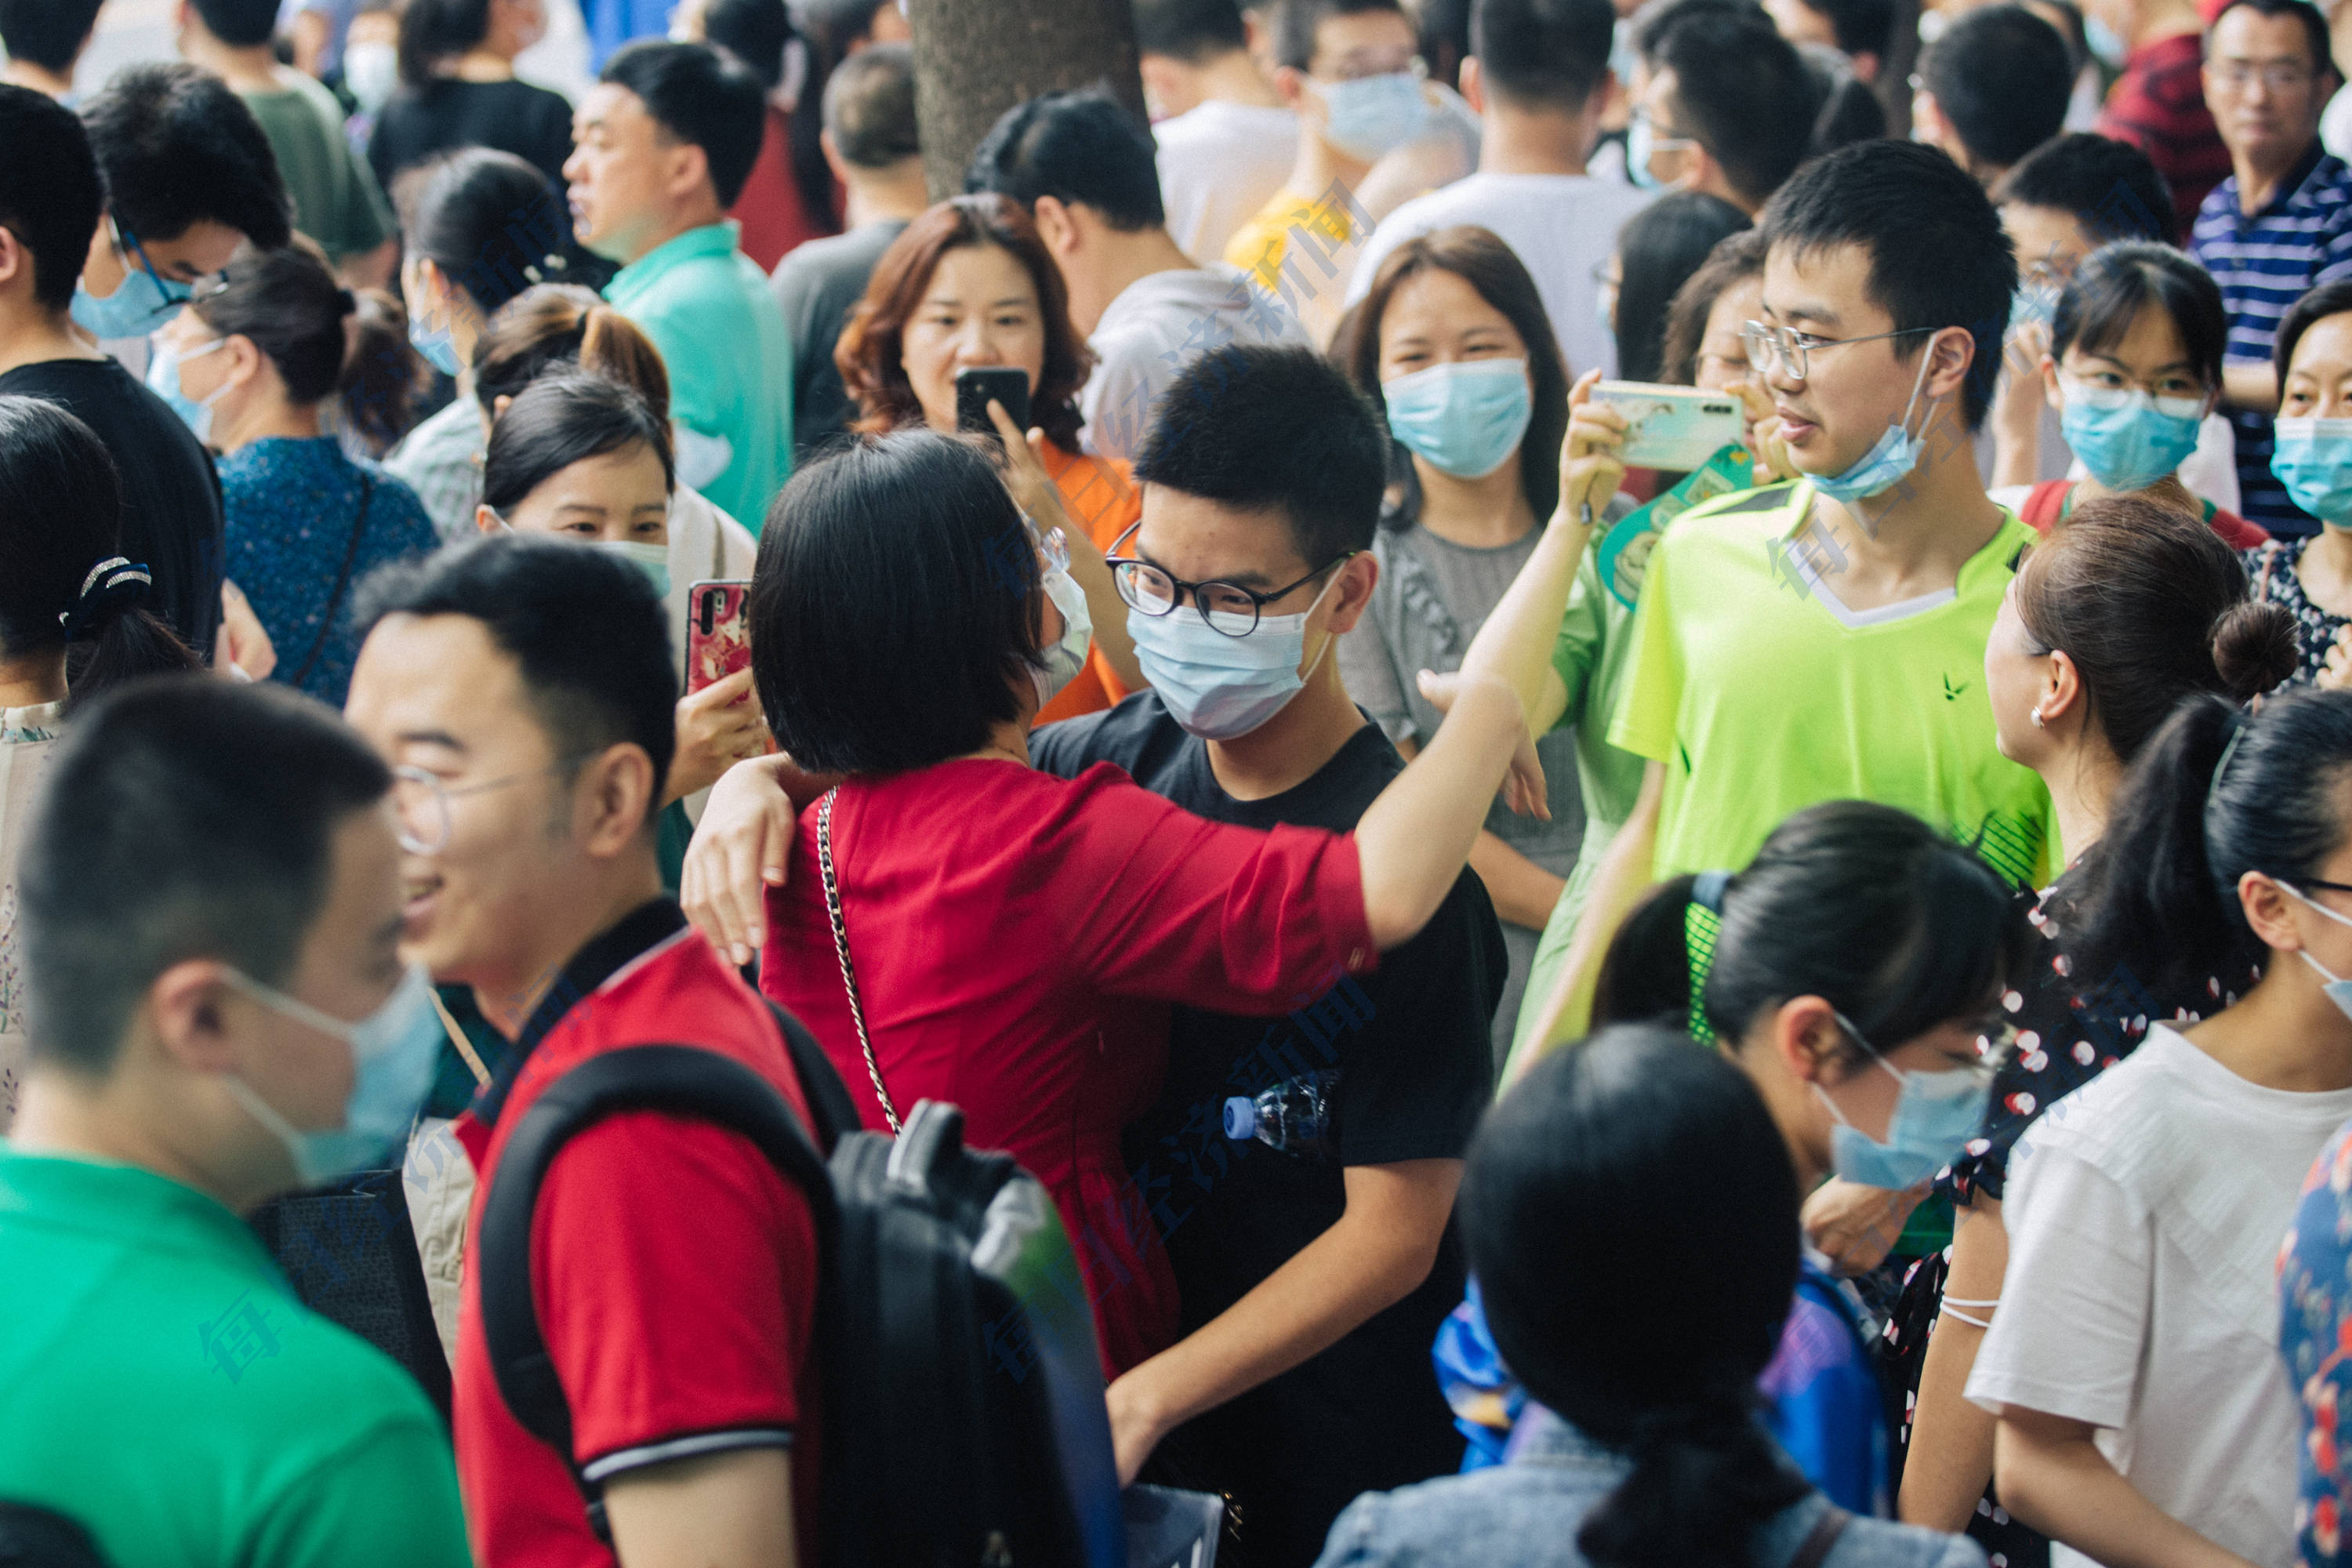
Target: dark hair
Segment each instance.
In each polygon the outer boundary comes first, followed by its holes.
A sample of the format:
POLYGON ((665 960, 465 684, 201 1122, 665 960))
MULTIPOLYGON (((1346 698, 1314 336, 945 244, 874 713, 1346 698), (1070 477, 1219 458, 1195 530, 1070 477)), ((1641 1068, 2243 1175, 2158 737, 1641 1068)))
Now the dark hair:
POLYGON ((914 62, 911 47, 901 44, 870 45, 835 68, 825 87, 823 103, 824 125, 844 162, 861 168, 884 169, 921 154, 916 113, 914 62))
POLYGON ((1819 156, 1840 147, 1887 135, 1886 110, 1869 86, 1855 77, 1844 57, 1825 45, 1807 44, 1796 46, 1815 87, 1819 105, 1808 145, 1808 156, 1819 156))
POLYGON ((401 79, 412 87, 423 87, 434 79, 436 67, 447 58, 463 54, 484 42, 488 33, 490 0, 404 0, 399 9, 399 64, 401 79))
POLYGON ((885 0, 800 0, 791 6, 791 16, 806 49, 807 69, 791 115, 790 138, 795 183, 810 213, 832 227, 840 218, 834 196, 834 176, 823 154, 820 137, 827 123, 825 116, 832 75, 859 53, 870 52, 872 23, 885 0), (866 38, 867 46, 852 53, 852 46, 866 38))
POLYGON ((1277 65, 1307 71, 1316 48, 1316 37, 1322 22, 1328 18, 1375 13, 1395 14, 1413 25, 1400 0, 1273 0, 1273 58, 1277 65))
POLYGON ((2206 977, 2263 964, 2270 954, 2245 918, 2236 884, 2251 869, 2297 885, 2317 873, 2345 838, 2344 792, 2352 773, 2352 693, 2295 686, 2272 694, 2252 713, 2226 696, 2197 695, 2185 700, 2150 739, 2113 799, 2105 833, 2076 865, 2077 886, 2055 913, 2069 934, 2074 973, 2096 980, 2127 964, 2158 995, 2200 984, 2206 977))
POLYGON ((158 63, 125 68, 79 110, 106 186, 108 205, 122 226, 142 241, 175 240, 199 220, 213 220, 241 234, 257 248, 285 247, 292 232, 290 205, 271 145, 244 100, 218 77, 185 63, 158 63))
POLYGON ((334 834, 352 814, 373 806, 391 788, 391 774, 375 752, 324 705, 276 684, 240 684, 193 673, 139 679, 105 696, 75 719, 51 764, 18 872, 18 917, 34 1059, 98 1079, 109 1073, 149 986, 169 966, 195 957, 224 961, 263 985, 284 983, 330 893, 334 834))
POLYGON ((2129 238, 2168 242, 2176 233, 2177 213, 2168 184, 2145 152, 2132 144, 2091 132, 2068 132, 2053 137, 2024 155, 1994 187, 1995 204, 2044 207, 2067 212, 2101 243, 2129 238))
POLYGON ((655 416, 643 397, 627 386, 600 375, 566 371, 533 381, 495 421, 488 439, 482 477, 482 501, 501 514, 522 501, 547 479, 577 462, 643 446, 650 447, 660 460, 667 489, 675 488, 675 469, 669 428, 655 416))
MULTIPOLYGON (((1842 149, 1805 166, 1779 192, 1760 218, 1767 243, 1809 256, 1845 245, 1860 246, 1870 257, 1867 295, 1891 316, 1895 331, 1965 327, 1971 335, 1975 353, 1961 396, 1965 424, 1971 432, 1982 422, 2018 279, 2011 244, 1981 187, 1945 154, 1923 143, 1882 139, 1842 149)), ((1916 358, 1927 337, 1891 339, 1898 363, 1916 358)))
POLYGON ((0 160, 0 225, 12 232, 32 258, 34 300, 55 314, 68 308, 103 206, 103 188, 87 135, 73 113, 41 92, 0 83, 0 145, 9 150, 0 160))
POLYGON ((1701 142, 1736 191, 1759 205, 1789 178, 1807 155, 1821 100, 1799 52, 1760 15, 1704 11, 1680 18, 1658 41, 1655 64, 1674 73, 1677 127, 1701 142))
POLYGON ((1618 288, 1615 323, 1620 374, 1630 381, 1657 382, 1664 365, 1666 321, 1674 298, 1726 238, 1752 228, 1748 216, 1729 203, 1706 193, 1685 191, 1665 194, 1623 223, 1617 240, 1622 279, 1618 288))
POLYGON ((2297 346, 2307 329, 2325 318, 2352 310, 2352 279, 2341 279, 2320 285, 2305 293, 2288 309, 2277 330, 2274 346, 2274 372, 2279 387, 2283 390, 2297 346))
POLYGON ((1164 226, 1165 216, 1157 172, 1155 145, 1149 129, 1105 86, 1045 94, 1009 109, 982 139, 968 165, 964 184, 966 193, 997 192, 1031 210, 1041 195, 1093 207, 1116 231, 1131 232, 1164 226))
POLYGON ((0 0, 0 43, 10 56, 62 75, 71 70, 79 53, 92 33, 104 0, 0 0))
POLYGON ((1164 56, 1196 65, 1246 47, 1246 34, 1240 8, 1233 0, 1136 0, 1133 14, 1139 54, 1164 56))
POLYGON ((891 773, 927 766, 982 747, 994 726, 1018 718, 1013 687, 1041 647, 1041 578, 1026 530, 993 462, 977 442, 916 427, 855 443, 796 472, 772 507, 761 538, 749 608, 755 689, 779 746, 810 769, 856 774, 891 773), (919 686, 924 700, 904 700, 919 686))
POLYGON ((1749 1563, 1755 1529, 1811 1490, 1759 1421, 1758 1379, 1775 1353, 1800 1274, 1799 1189, 1786 1144, 1759 1091, 1738 1067, 1665 1026, 1622 1024, 1541 1060, 1486 1114, 1468 1152, 1456 1215, 1495 1344, 1528 1392, 1593 1439, 1633 1458, 1632 1469, 1577 1530, 1576 1551, 1596 1568, 1666 1568, 1749 1563))
POLYGON ((626 46, 605 63, 599 82, 618 86, 635 95, 669 139, 703 149, 717 203, 723 208, 734 206, 756 162, 765 132, 766 95, 756 75, 732 56, 708 45, 649 40, 626 46))
MULTIPOLYGON (((268 44, 273 36, 278 7, 275 0, 192 0, 192 5, 206 31, 222 44, 236 49, 268 44)), ((416 8, 422 0, 411 0, 411 9, 416 8)))
POLYGON ((2246 7, 2266 17, 2294 16, 2305 29, 2313 63, 2317 73, 2339 75, 2332 57, 2328 24, 2322 13, 2306 0, 2228 0, 2215 15, 2203 34, 2206 53, 2210 57, 2212 36, 2221 18, 2232 10, 2246 7))
MULTIPOLYGON (((1462 226, 1407 239, 1384 259, 1360 304, 1347 316, 1333 348, 1332 360, 1345 368, 1386 427, 1385 401, 1381 390, 1381 327, 1394 291, 1418 274, 1441 269, 1462 279, 1489 305, 1508 319, 1526 344, 1534 414, 1520 446, 1521 487, 1537 519, 1548 520, 1558 502, 1559 451, 1567 429, 1568 374, 1538 290, 1522 261, 1496 235, 1479 226, 1462 226)), ((1410 526, 1419 511, 1417 504, 1391 514, 1395 526, 1410 526)))
POLYGON ((875 16, 894 0, 800 0, 794 8, 797 24, 814 47, 819 47, 835 65, 850 57, 853 45, 870 38, 875 16))
POLYGON ((1919 72, 1923 84, 1974 162, 2006 170, 2061 131, 2073 88, 2073 68, 2063 36, 2049 22, 2017 4, 1989 5, 1962 15, 1922 52, 1919 72))
POLYGON ((13 658, 80 640, 95 640, 94 656, 75 675, 67 704, 69 714, 114 686, 139 676, 197 668, 198 661, 170 627, 141 605, 143 590, 93 570, 118 554, 122 502, 118 469, 103 444, 87 425, 58 405, 35 397, 0 395, 0 653, 13 658))
POLYGON ((2084 685, 2088 714, 2119 761, 2128 765, 2182 699, 2198 692, 2221 693, 2242 702, 2288 679, 2300 664, 2294 616, 2279 604, 2248 600, 2246 571, 2234 552, 2200 517, 2138 494, 2112 495, 2084 502, 2062 526, 2031 549, 2017 572, 2013 592, 2020 618, 2040 654, 2063 648, 2074 661, 2084 685))
POLYGON ((1066 289, 1026 210, 1002 195, 959 195, 932 205, 906 227, 876 263, 864 296, 852 312, 835 345, 834 358, 845 389, 860 408, 853 430, 877 435, 922 421, 923 415, 903 365, 903 330, 919 308, 942 256, 954 249, 993 246, 1021 262, 1037 295, 1045 344, 1042 371, 1032 395, 1030 422, 1066 451, 1076 451, 1081 421, 1076 396, 1095 362, 1069 320, 1066 289))
POLYGON ((2068 348, 2078 344, 2090 353, 2110 349, 2125 339, 2143 307, 2158 305, 2169 315, 2202 384, 2209 389, 2221 387, 2228 324, 2226 308, 2218 286, 2200 262, 2168 245, 2147 241, 2127 241, 2106 246, 2085 257, 2060 295, 2052 318, 2052 357, 2062 361, 2068 348))
POLYGON ((533 283, 563 278, 571 227, 565 205, 540 170, 514 154, 478 146, 446 152, 400 174, 392 189, 403 241, 409 254, 427 260, 487 318, 533 283))
POLYGON ((1345 554, 1371 547, 1384 486, 1390 441, 1379 414, 1345 375, 1310 350, 1295 346, 1230 344, 1198 357, 1180 374, 1162 396, 1132 468, 1134 479, 1244 510, 1278 510, 1289 522, 1295 549, 1309 569, 1320 569, 1345 554))
POLYGON ((1830 21, 1836 48, 1848 56, 1869 54, 1885 60, 1894 23, 1895 7, 1891 0, 1800 0, 1807 8, 1830 21))
POLYGON ((572 284, 540 284, 525 290, 499 310, 477 345, 474 365, 477 399, 485 415, 494 415, 498 397, 518 397, 534 380, 560 367, 576 368, 619 382, 643 396, 658 422, 668 421, 669 381, 659 352, 641 329, 605 302, 593 289, 572 284))
POLYGON ((1707 320, 1720 294, 1740 283, 1761 276, 1769 246, 1763 231, 1749 227, 1729 235, 1716 243, 1706 258, 1675 291, 1669 304, 1662 339, 1658 380, 1666 384, 1696 385, 1696 362, 1702 350, 1707 320))
POLYGON ((539 534, 499 532, 477 536, 428 555, 384 565, 362 581, 355 594, 354 624, 362 641, 386 616, 460 616, 479 622, 498 648, 516 661, 530 705, 556 758, 578 765, 616 744, 636 744, 651 760, 655 784, 648 796, 646 822, 654 821, 674 752, 677 683, 670 656, 667 612, 645 574, 609 552, 539 534))
POLYGON ((405 429, 407 407, 417 380, 416 356, 407 339, 404 314, 386 298, 373 317, 362 317, 353 343, 343 323, 362 309, 358 297, 339 283, 321 258, 305 247, 291 247, 240 258, 224 270, 220 288, 191 304, 197 316, 218 335, 247 337, 274 365, 292 404, 310 406, 341 393, 345 417, 356 428, 372 436, 405 429))
POLYGON ((1643 61, 1654 68, 1662 41, 1670 31, 1693 16, 1709 15, 1769 21, 1758 0, 1646 0, 1631 19, 1630 32, 1633 47, 1643 61))
POLYGON ((1580 110, 1607 78, 1616 14, 1608 0, 1477 0, 1470 14, 1471 53, 1480 60, 1481 79, 1486 90, 1518 107, 1580 110))
MULTIPOLYGON (((1720 897, 1720 919, 1699 999, 1706 1024, 1721 1041, 1738 1041, 1764 1011, 1797 995, 1822 995, 1882 1051, 1990 1006, 2002 989, 2026 973, 2034 939, 2008 884, 1979 856, 1896 807, 1843 799, 1801 809, 1775 828, 1748 867, 1729 879, 1720 897)), ((1688 1017, 1693 971, 1685 931, 1696 878, 1685 875, 1664 883, 1627 918, 1605 958, 1593 1017, 1612 1022, 1688 1017)), ((1862 1045, 1842 1037, 1838 1060, 1850 1068, 1864 1059, 1862 1045)))
POLYGON ((772 92, 783 80, 785 49, 798 36, 782 0, 709 0, 702 14, 703 35, 709 43, 728 52, 748 68, 767 91, 772 92))

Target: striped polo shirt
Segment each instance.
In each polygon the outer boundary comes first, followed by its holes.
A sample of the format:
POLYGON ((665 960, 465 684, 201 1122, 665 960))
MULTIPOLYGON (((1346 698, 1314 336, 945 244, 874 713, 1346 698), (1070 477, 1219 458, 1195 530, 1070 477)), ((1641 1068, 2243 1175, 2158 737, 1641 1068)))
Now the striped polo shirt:
MULTIPOLYGON (((2287 310, 2311 288, 2352 274, 2352 170, 2323 150, 2315 138, 2304 158, 2282 183, 2281 193, 2260 214, 2242 214, 2236 176, 2222 181, 2203 202, 2194 226, 2191 251, 2212 274, 2223 296, 2230 321, 2226 357, 2230 364, 2270 363, 2277 327, 2287 310)), ((2242 515, 2279 537, 2316 533, 2319 523, 2293 504, 2269 468, 2273 447, 2272 418, 2267 415, 2232 410, 2242 515)))

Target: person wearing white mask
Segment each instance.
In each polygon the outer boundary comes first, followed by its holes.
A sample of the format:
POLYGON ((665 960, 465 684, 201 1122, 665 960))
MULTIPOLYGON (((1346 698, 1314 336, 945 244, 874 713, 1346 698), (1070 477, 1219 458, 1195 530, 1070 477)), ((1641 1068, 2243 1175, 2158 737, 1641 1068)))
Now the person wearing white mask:
POLYGON ((22 1107, 0 1157, 0 1299, 18 1332, 0 1352, 16 1419, 0 1438, 0 1494, 79 1524, 98 1562, 181 1561, 290 1568, 330 1555, 362 1568, 459 1568, 470 1561, 446 1429, 411 1376, 357 1336, 303 1306, 242 1218, 268 1198, 394 1159, 433 1082, 442 1036, 424 973, 400 956, 402 889, 388 768, 327 710, 291 693, 189 675, 131 686, 79 713, 52 767, 49 803, 27 846, 17 892, 35 1046, 22 1107))
POLYGON ((2276 542, 2247 558, 2257 595, 2283 604, 2295 617, 2304 658, 2296 680, 2339 687, 2352 675, 2352 282, 2337 281, 2312 290, 2289 310, 2279 329, 2273 359, 2281 383, 2279 426, 2271 468, 2297 506, 2324 523, 2317 534, 2276 542))
MULTIPOLYGON (((1568 381, 1531 276, 1504 243, 1486 229, 1454 228, 1407 241, 1386 258, 1338 353, 1362 391, 1382 410, 1405 470, 1383 507, 1371 551, 1381 571, 1360 626, 1339 643, 1339 662, 1348 690, 1409 759, 1435 730, 1441 711, 1417 686, 1421 673, 1450 674, 1536 550, 1559 498, 1559 459, 1568 417, 1568 381)), ((1550 792, 1549 818, 1523 818, 1497 805, 1472 858, 1503 922, 1511 975, 1492 1029, 1496 1068, 1507 1052, 1538 941, 1576 862, 1584 827, 1572 731, 1552 729, 1535 743, 1550 792)))

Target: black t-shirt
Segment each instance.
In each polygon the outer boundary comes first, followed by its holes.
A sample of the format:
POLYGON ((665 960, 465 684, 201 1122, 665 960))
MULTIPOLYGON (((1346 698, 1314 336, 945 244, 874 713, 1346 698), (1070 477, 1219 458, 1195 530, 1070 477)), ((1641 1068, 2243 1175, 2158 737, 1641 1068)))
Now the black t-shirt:
POLYGON ((906 220, 887 219, 863 225, 843 235, 805 241, 782 258, 773 275, 772 285, 787 326, 794 354, 793 389, 795 467, 804 464, 824 446, 841 437, 859 410, 845 390, 833 354, 850 311, 862 300, 877 261, 908 226, 906 220))
POLYGON ((28 364, 0 376, 0 394, 40 397, 62 405, 89 425, 112 457, 120 474, 124 505, 118 547, 121 554, 147 565, 153 580, 147 607, 173 627, 200 657, 209 661, 220 617, 224 537, 222 490, 209 454, 169 405, 110 358, 99 361, 58 360, 28 364))
POLYGON ((477 82, 438 78, 420 88, 403 85, 379 112, 367 149, 370 163, 388 194, 400 173, 443 151, 478 145, 507 152, 536 165, 560 191, 563 184, 562 168, 572 149, 572 107, 560 94, 520 80, 477 82))
MULTIPOLYGON (((1177 1222, 1164 1233, 1189 1333, 1222 1313, 1340 1218, 1346 1205, 1341 1165, 1460 1157, 1491 1095, 1490 1026, 1507 971, 1500 927, 1482 882, 1467 868, 1422 934, 1382 956, 1376 974, 1300 995, 1296 1012, 1270 1021, 1176 1007, 1160 1100, 1127 1131, 1125 1155, 1158 1213, 1177 1222), (1220 1124, 1224 1100, 1335 1065, 1339 1164, 1300 1159, 1255 1142, 1228 1142, 1220 1124)), ((1240 1502, 1248 1565, 1312 1563, 1337 1512, 1363 1490, 1390 1489, 1456 1469, 1463 1447, 1431 1369, 1430 1343, 1465 1287, 1460 1252, 1450 1224, 1437 1262, 1422 1286, 1318 1356, 1192 1424, 1167 1451, 1240 1502)), ((1029 737, 1036 765, 1063 777, 1108 760, 1147 788, 1202 817, 1261 829, 1282 824, 1348 831, 1403 764, 1378 726, 1368 720, 1319 772, 1290 791, 1262 801, 1236 801, 1216 783, 1205 742, 1185 733, 1148 689, 1106 711, 1049 726, 1029 737)))

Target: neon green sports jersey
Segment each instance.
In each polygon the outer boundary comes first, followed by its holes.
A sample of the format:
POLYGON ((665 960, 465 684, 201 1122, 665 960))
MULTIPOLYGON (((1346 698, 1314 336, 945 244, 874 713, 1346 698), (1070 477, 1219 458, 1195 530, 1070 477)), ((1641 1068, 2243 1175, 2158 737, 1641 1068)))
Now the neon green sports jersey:
POLYGON ((1982 671, 1988 636, 2019 555, 2037 536, 2010 512, 1992 539, 1962 565, 1955 591, 1872 612, 1842 612, 1824 603, 1817 584, 1832 593, 1843 559, 1825 529, 1807 527, 1814 496, 1808 479, 1726 496, 1683 514, 1652 555, 1633 629, 1634 670, 1609 737, 1611 743, 1665 766, 1654 875, 1745 868, 1775 826, 1798 809, 1830 799, 1862 798, 1905 809, 1977 848, 1991 865, 2021 885, 2044 885, 2061 868, 2050 800, 2038 776, 1999 754, 1982 671))

